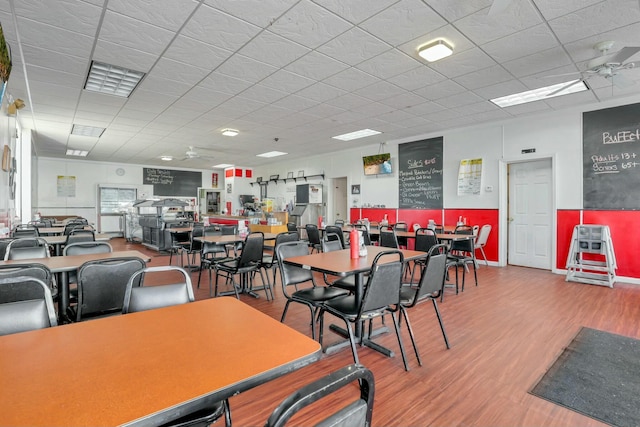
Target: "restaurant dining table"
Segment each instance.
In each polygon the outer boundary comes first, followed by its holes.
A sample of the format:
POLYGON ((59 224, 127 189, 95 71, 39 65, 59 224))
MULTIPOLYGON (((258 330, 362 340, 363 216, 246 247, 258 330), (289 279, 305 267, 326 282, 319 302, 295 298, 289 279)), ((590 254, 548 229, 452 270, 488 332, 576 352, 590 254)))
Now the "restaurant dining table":
POLYGON ((320 360, 321 350, 319 343, 242 302, 232 298, 216 298, 140 312, 9 335, 0 337, 0 424, 14 426, 156 426, 233 396, 320 360))
MULTIPOLYGON (((354 259, 350 258, 350 248, 336 251, 316 253, 307 255, 285 258, 284 263, 319 272, 342 277, 354 275, 355 281, 355 297, 359 304, 363 297, 364 291, 364 274, 370 271, 374 260, 377 254, 394 249, 378 246, 366 246, 367 256, 354 259)), ((392 351, 370 340, 364 338, 362 325, 355 324, 355 335, 362 344, 390 357, 394 357, 392 351)), ((398 249, 403 254, 405 262, 427 257, 427 253, 413 250, 398 249)), ((329 354, 349 345, 349 340, 327 347, 324 352, 329 354)), ((335 325, 331 325, 330 329, 345 338, 349 336, 345 330, 335 325)))
MULTIPOLYGON (((59 235, 51 236, 41 236, 41 238, 45 240, 47 244, 54 247, 55 255, 59 256, 62 255, 62 247, 66 242, 68 236, 59 235)), ((94 236, 96 241, 107 241, 113 238, 113 235, 106 233, 96 233, 94 236)))
MULTIPOLYGON (((83 264, 89 261, 123 257, 138 257, 146 262, 150 261, 150 257, 147 255, 138 251, 128 251, 117 251, 106 253, 76 255, 56 256, 47 258, 25 259, 18 260, 0 261, 0 265, 22 264, 29 263, 38 263, 44 265, 51 270, 52 273, 59 274, 60 278, 58 282, 59 286, 58 315, 62 321, 69 305, 69 293, 68 272, 76 270, 83 264)), ((0 425, 3 423, 0 415, 0 425)))
POLYGON ((42 235, 62 235, 64 232, 65 227, 64 226, 61 226, 57 227, 38 227, 38 233, 42 235))

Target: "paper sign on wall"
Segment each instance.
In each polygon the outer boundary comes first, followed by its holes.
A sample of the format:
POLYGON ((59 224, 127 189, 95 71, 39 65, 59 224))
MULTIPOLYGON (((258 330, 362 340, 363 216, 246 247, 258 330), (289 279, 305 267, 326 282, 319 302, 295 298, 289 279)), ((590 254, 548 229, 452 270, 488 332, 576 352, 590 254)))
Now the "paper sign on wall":
POLYGON ((478 159, 464 159, 460 161, 460 164, 458 176, 458 187, 457 195, 467 195, 472 194, 479 195, 481 191, 482 163, 483 163, 482 157, 478 159))

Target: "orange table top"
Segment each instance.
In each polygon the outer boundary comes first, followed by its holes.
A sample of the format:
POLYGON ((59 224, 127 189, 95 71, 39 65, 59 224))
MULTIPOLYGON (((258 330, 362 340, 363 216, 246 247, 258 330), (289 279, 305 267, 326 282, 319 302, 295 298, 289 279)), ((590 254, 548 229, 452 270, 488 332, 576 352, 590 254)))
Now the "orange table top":
POLYGON ((320 346, 317 342, 234 298, 221 297, 175 306, 10 335, 0 337, 0 421, 3 425, 20 426, 157 425, 172 418, 174 410, 195 408, 202 399, 221 400, 317 361, 321 355, 320 346))
POLYGON ((4 265, 30 263, 32 262, 42 264, 48 267, 53 273, 66 272, 78 269, 82 264, 88 261, 122 257, 137 257, 142 259, 146 262, 150 261, 150 257, 142 252, 136 251, 116 251, 109 253, 92 254, 78 255, 58 256, 47 258, 4 261, 0 261, 0 265, 4 265))

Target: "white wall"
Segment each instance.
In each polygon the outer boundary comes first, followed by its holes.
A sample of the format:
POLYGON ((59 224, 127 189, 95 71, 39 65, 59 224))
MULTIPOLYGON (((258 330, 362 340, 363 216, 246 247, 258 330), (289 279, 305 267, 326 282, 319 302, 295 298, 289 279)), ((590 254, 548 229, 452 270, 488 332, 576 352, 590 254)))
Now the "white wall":
MULTIPOLYGON (((98 184, 118 185, 122 184, 138 186, 143 185, 143 168, 152 166, 135 165, 51 158, 39 158, 37 178, 38 200, 34 209, 44 216, 51 215, 76 215, 86 217, 90 222, 97 223, 97 190, 98 184), (76 180, 76 197, 59 197, 57 190, 57 176, 74 176, 76 180), (120 176, 115 172, 119 167, 125 170, 124 175, 120 176)), ((220 178, 219 185, 220 190, 224 185, 224 174, 222 170, 194 170, 202 172, 202 187, 211 188, 211 172, 217 172, 220 178)), ((184 168, 167 168, 166 169, 193 170, 184 168)), ((193 198, 197 198, 197 189, 194 190, 193 198)))

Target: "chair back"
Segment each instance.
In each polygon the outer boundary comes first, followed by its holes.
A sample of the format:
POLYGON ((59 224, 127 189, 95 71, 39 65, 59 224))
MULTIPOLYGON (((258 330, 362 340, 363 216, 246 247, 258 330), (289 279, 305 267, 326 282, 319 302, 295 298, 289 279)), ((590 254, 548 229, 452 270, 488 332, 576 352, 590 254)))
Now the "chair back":
POLYGON ((400 251, 394 250, 380 252, 374 259, 372 264, 371 273, 368 278, 358 315, 359 319, 366 318, 368 313, 381 311, 390 306, 399 304, 400 298, 400 291, 404 259, 403 255, 400 251))
MULTIPOLYGON (((142 259, 134 257, 122 257, 102 260, 89 261, 80 266, 77 273, 78 301, 75 311, 75 321, 81 321, 89 318, 120 314, 122 310, 125 293, 128 283, 133 274, 145 268, 146 264, 142 259)), ((132 286, 140 286, 140 275, 132 282, 132 286)))
POLYGON ((219 235, 223 234, 221 232, 216 226, 211 225, 209 226, 205 226, 204 229, 204 236, 210 236, 219 235))
POLYGON ((4 260, 18 260, 42 258, 48 258, 50 254, 48 245, 44 239, 35 237, 28 238, 21 238, 11 241, 7 246, 4 260))
POLYGON ((235 225, 222 225, 221 224, 220 229, 222 235, 233 235, 237 234, 237 226, 235 225))
POLYGON ((73 228, 66 237, 65 246, 73 243, 82 242, 91 242, 95 241, 95 234, 93 230, 86 229, 82 228, 73 228))
POLYGON ((39 231, 36 226, 22 224, 15 227, 11 234, 11 237, 18 238, 39 237, 39 231))
POLYGON ((305 224, 305 229, 307 233, 307 237, 310 245, 320 245, 321 243, 320 234, 318 228, 315 224, 305 224))
POLYGON ((406 222, 402 221, 398 222, 396 222, 393 226, 394 229, 397 230, 408 231, 408 226, 406 222))
POLYGON ((297 232, 297 226, 295 222, 289 222, 286 224, 288 232, 297 232))
POLYGON ((264 249, 264 234, 261 232, 253 232, 248 234, 244 241, 238 262, 238 268, 240 269, 254 266, 262 261, 264 249))
POLYGON ((266 427, 283 427, 292 416, 303 408, 357 381, 359 395, 355 400, 349 399, 350 403, 336 412, 331 412, 324 406, 317 408, 329 416, 316 425, 331 426, 341 426, 360 427, 371 426, 375 389, 375 385, 373 373, 362 365, 353 364, 334 372, 307 385, 290 395, 278 406, 267 420, 266 427))
POLYGON ((483 247, 487 244, 488 238, 492 229, 492 225, 486 224, 481 227, 481 228, 477 236, 476 242, 476 246, 479 247, 483 247))
POLYGON ((1 239, 0 240, 0 260, 4 260, 6 252, 7 247, 11 241, 16 240, 13 238, 3 238, 1 239))
POLYGON ((425 228, 419 228, 415 233, 415 251, 429 252, 432 247, 438 243, 435 232, 431 229, 425 228))
POLYGON ((325 234, 336 234, 341 243, 342 247, 346 247, 343 231, 341 227, 336 225, 327 225, 325 228, 325 234))
MULTIPOLYGON (((53 297, 57 296, 57 289, 50 269, 44 265, 35 263, 30 263, 26 264, 13 264, 0 266, 0 279, 19 277, 31 277, 40 280, 48 286, 53 297)), ((32 299, 30 298, 24 298, 22 293, 16 294, 12 294, 9 289, 5 289, 5 291, 0 294, 0 303, 14 302, 23 299, 32 299)), ((40 297, 40 292, 36 286, 37 294, 32 297, 36 299, 40 297)))
POLYGON ((426 297, 437 298, 442 291, 446 276, 447 264, 447 258, 448 250, 446 244, 438 244, 430 248, 425 267, 423 270, 417 294, 413 301, 413 305, 426 297))
MULTIPOLYGON (((450 247, 450 251, 457 251, 473 253, 475 244, 473 239, 459 239, 452 241, 450 247)), ((461 225, 456 227, 454 233, 457 234, 469 235, 473 235, 473 227, 465 225, 461 225)))
POLYGON ((197 252, 201 250, 202 246, 202 242, 198 240, 195 239, 198 237, 203 237, 205 232, 204 227, 203 225, 196 225, 198 226, 194 226, 191 232, 191 238, 190 251, 195 252, 197 252))
POLYGON ((19 276, 0 279, 0 300, 5 300, 4 294, 9 294, 14 301, 0 304, 0 335, 5 335, 39 329, 57 325, 57 321, 52 297, 48 286, 44 282, 34 277, 19 276))
POLYGON ((385 247, 397 249, 399 247, 397 238, 394 230, 388 226, 386 227, 381 227, 379 233, 379 245, 385 247))
POLYGON ((284 260, 291 257, 300 256, 309 254, 309 249, 306 243, 301 241, 283 243, 275 248, 281 276, 283 289, 286 296, 286 287, 290 285, 294 285, 305 282, 311 281, 315 284, 312 271, 310 270, 284 263, 284 260))
POLYGON ((136 312, 192 302, 194 301, 194 297, 192 285, 189 275, 184 269, 176 266, 160 266, 156 267, 148 267, 138 271, 132 275, 127 284, 125 294, 122 313, 136 312), (177 272, 182 275, 183 281, 179 283, 162 285, 144 286, 140 279, 143 281, 146 276, 151 273, 161 273, 163 276, 170 272, 177 272), (141 283, 137 287, 136 283, 141 283))
POLYGON ((368 246, 372 244, 371 238, 366 226, 363 224, 357 224, 355 227, 358 231, 362 233, 362 237, 364 241, 364 245, 368 246))
POLYGON ((63 250, 63 255, 82 255, 87 254, 110 253, 113 251, 112 246, 108 242, 98 241, 94 241, 92 242, 79 242, 70 244, 66 246, 63 250))
POLYGON ((342 250, 343 248, 342 244, 339 239, 338 236, 332 233, 333 234, 325 234, 325 238, 322 241, 322 252, 329 252, 333 251, 342 250))

